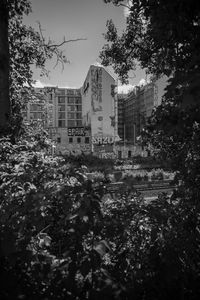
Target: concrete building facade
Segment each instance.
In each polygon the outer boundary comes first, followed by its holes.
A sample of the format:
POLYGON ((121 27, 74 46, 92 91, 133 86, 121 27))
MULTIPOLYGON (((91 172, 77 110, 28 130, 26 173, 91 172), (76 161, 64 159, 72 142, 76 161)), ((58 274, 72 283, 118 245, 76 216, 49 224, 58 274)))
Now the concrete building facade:
POLYGON ((92 153, 101 157, 108 156, 113 156, 115 140, 117 137, 117 113, 116 115, 117 107, 116 108, 117 103, 115 93, 115 80, 109 72, 103 67, 99 65, 91 65, 88 72, 82 88, 81 88, 83 111, 82 109, 83 117, 83 126, 90 128, 91 136, 92 142, 91 140, 92 153))

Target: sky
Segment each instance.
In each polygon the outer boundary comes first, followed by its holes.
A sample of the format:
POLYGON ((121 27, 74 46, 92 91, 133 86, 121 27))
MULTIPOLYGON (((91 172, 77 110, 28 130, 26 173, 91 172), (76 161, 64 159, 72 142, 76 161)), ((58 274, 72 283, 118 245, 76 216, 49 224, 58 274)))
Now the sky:
MULTIPOLYGON (((55 85, 61 87, 81 87, 86 77, 90 65, 99 60, 99 54, 106 41, 104 40, 103 33, 106 33, 106 22, 108 19, 112 19, 120 33, 125 28, 126 16, 127 13, 123 7, 116 7, 111 4, 106 4, 101 0, 31 0, 33 12, 23 19, 26 24, 38 29, 38 20, 43 28, 43 34, 48 40, 49 36, 53 41, 58 43, 62 42, 64 38, 69 39, 86 38, 86 40, 65 44, 62 48, 66 57, 70 62, 69 64, 65 64, 64 71, 60 65, 55 68, 55 60, 52 60, 47 63, 47 68, 50 72, 49 77, 41 77, 38 69, 33 69, 34 75, 34 79, 38 81, 38 85, 42 84, 55 85)), ((145 72, 139 68, 130 76, 130 85, 135 85, 139 83, 142 78, 145 78, 145 72)), ((121 90, 125 91, 130 89, 130 86, 126 87, 122 87, 121 90)))

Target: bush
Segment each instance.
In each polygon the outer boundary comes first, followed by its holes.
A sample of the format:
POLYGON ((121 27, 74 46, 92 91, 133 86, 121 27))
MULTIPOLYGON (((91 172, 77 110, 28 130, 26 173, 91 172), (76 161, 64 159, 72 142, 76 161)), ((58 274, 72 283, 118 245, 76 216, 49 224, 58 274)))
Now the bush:
POLYGON ((1 201, 0 220, 0 257, 2 284, 0 295, 2 299, 100 299, 123 299, 128 300, 133 298, 138 299, 159 300, 178 299, 198 299, 199 293, 199 250, 198 246, 200 242, 199 229, 199 221, 192 200, 181 188, 170 198, 163 194, 157 200, 147 203, 134 190, 118 191, 113 198, 109 194, 105 197, 104 185, 99 182, 98 186, 87 178, 80 168, 71 167, 60 157, 53 157, 38 149, 36 144, 22 140, 13 145, 7 138, 1 141, 0 154, 0 197, 1 201))

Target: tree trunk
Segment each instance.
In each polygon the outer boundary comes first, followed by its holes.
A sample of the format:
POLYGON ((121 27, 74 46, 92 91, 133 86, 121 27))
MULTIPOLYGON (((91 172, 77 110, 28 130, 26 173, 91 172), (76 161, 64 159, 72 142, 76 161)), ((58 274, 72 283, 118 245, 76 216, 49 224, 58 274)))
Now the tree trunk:
POLYGON ((8 33, 8 13, 7 0, 0 0, 0 136, 5 132, 7 131, 7 125, 10 113, 10 109, 9 88, 9 54, 8 33))

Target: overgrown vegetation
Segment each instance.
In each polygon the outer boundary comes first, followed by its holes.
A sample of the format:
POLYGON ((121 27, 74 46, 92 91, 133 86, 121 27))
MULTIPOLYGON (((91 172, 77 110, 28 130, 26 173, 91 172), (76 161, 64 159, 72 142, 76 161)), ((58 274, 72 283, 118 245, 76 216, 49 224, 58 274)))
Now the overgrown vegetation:
MULTIPOLYGON (((199 284, 200 276, 199 256, 200 252, 199 178, 199 133, 198 110, 188 109, 183 112, 184 107, 176 103, 177 97, 163 103, 164 111, 159 110, 149 130, 154 133, 154 140, 164 156, 169 157, 173 162, 172 166, 177 172, 177 180, 182 178, 182 183, 172 196, 161 195, 159 199, 147 204, 134 189, 122 190, 112 195, 106 192, 105 184, 98 180, 89 180, 82 166, 85 162, 82 157, 79 163, 76 158, 67 161, 63 158, 49 155, 47 150, 51 145, 45 132, 28 129, 22 130, 17 117, 12 119, 11 127, 16 128, 7 135, 1 133, 0 148, 0 262, 1 284, 0 295, 1 299, 25 299, 29 300, 44 299, 120 299, 124 300, 135 299, 141 300, 198 299, 200 294, 199 284), (175 117, 175 111, 180 118, 175 117)), ((162 27, 152 26, 166 21, 172 28, 171 33, 173 38, 168 41, 177 41, 176 32, 170 19, 156 13, 165 8, 169 8, 168 18, 173 11, 179 19, 184 14, 178 14, 176 9, 171 10, 181 1, 171 1, 158 6, 158 1, 128 1, 133 4, 127 25, 131 33, 135 33, 130 25, 139 20, 139 13, 149 17, 150 31, 145 32, 147 38, 145 43, 153 39, 152 30, 159 31, 162 27)), ((3 1, 14 20, 30 9, 28 1, 3 1)), ((14 70, 19 73, 29 67, 29 63, 35 63, 41 55, 35 51, 36 61, 29 58, 15 65, 14 70)), ((25 46, 23 33, 24 27, 19 24, 15 37, 25 46)), ((198 8, 197 2, 193 1, 189 4, 189 16, 198 8)), ((151 61, 147 60, 146 64, 157 70, 155 57, 151 56, 151 61)), ((186 51, 189 46, 194 40, 188 35, 184 49, 186 51)), ((21 108, 21 93, 23 89, 15 95, 15 103, 19 102, 21 108)), ((20 57, 24 55, 21 51, 21 47, 15 47, 16 55, 20 57)), ((22 82, 32 78, 28 68, 28 73, 24 75, 22 82)), ((137 46, 137 36, 129 35, 132 42, 137 46)), ((185 85, 177 81, 183 89, 188 91, 188 80, 185 85)), ((19 84, 20 76, 16 75, 12 84, 19 84)), ((92 157, 88 165, 91 169, 96 165, 92 157)), ((120 59, 118 67, 123 71, 124 60, 120 59)), ((12 114, 17 116, 17 110, 13 101, 12 114)), ((197 26, 199 20, 197 16, 192 26, 197 26)), ((103 166, 104 161, 98 161, 99 168, 103 166)), ((118 4, 123 1, 106 1, 118 4)), ((27 55, 32 53, 28 46, 27 55)), ((45 60, 49 56, 43 52, 45 60)), ((11 62, 15 56, 11 53, 11 62)), ((139 21, 137 26, 144 26, 139 21)), ((190 52, 186 59, 191 59, 190 52)), ((163 35, 164 43, 167 36, 163 35)), ((128 40, 125 45, 128 50, 128 40)), ((184 25, 188 25, 185 18, 184 25)), ((183 60, 183 67, 187 61, 183 60)), ((156 45, 157 41, 151 45, 156 45)))

